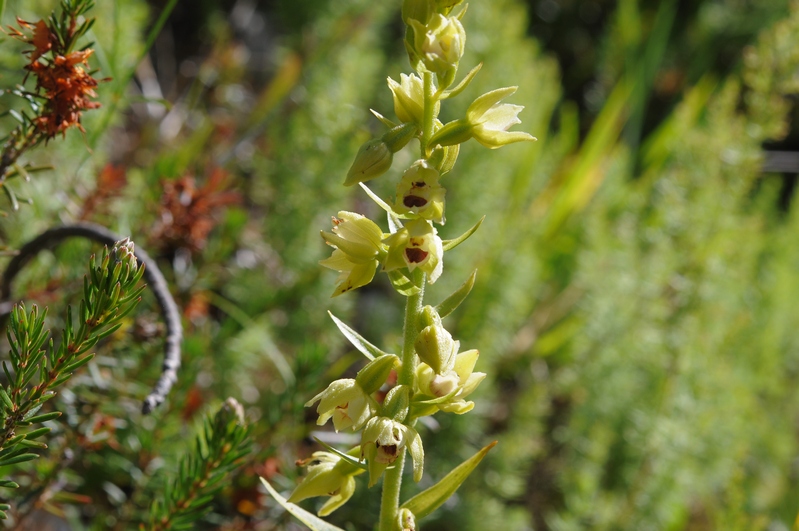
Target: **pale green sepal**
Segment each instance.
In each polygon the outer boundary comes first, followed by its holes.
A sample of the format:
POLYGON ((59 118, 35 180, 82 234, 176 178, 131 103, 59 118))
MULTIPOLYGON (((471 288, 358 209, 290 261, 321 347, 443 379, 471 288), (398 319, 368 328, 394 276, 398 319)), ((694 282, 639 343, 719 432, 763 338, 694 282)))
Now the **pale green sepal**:
POLYGON ((418 124, 411 122, 398 125, 384 134, 381 139, 388 148, 391 153, 395 153, 404 147, 416 136, 419 131, 418 124))
POLYGON ((397 385, 388 392, 384 401, 382 415, 391 419, 397 422, 404 422, 409 411, 411 390, 409 386, 405 385, 397 385))
POLYGON ((369 394, 373 393, 380 389, 385 383, 390 373, 399 363, 399 358, 393 354, 389 354, 380 356, 371 361, 358 372, 355 379, 358 384, 369 394))
POLYGON ((401 270, 391 270, 387 274, 392 285, 397 292, 402 295, 408 297, 418 294, 421 290, 420 286, 415 285, 401 270))
POLYGON ((408 427, 409 435, 411 435, 411 439, 408 448, 410 454, 413 462, 413 478, 415 482, 419 482, 423 476, 424 460, 424 452, 421 437, 415 429, 408 427))
POLYGON ((261 477, 261 481, 270 495, 291 514, 297 518, 301 522, 309 527, 313 531, 344 531, 344 530, 325 521, 319 518, 315 515, 303 509, 297 505, 289 502, 274 489, 265 478, 261 477))
POLYGON ((442 241, 443 250, 448 251, 453 249, 470 237, 480 226, 486 217, 484 215, 478 222, 463 234, 455 239, 442 241))
POLYGON ((435 308, 439 315, 443 318, 453 312, 466 298, 474 286, 476 279, 477 270, 475 269, 470 276, 459 288, 443 301, 435 308))
POLYGON ((481 69, 484 63, 480 63, 469 71, 461 82, 453 88, 442 92, 440 99, 445 99, 454 97, 460 94, 469 85, 476 75, 481 69))
MULTIPOLYGON (((357 458, 351 455, 333 447, 316 437, 312 437, 316 442, 332 453, 337 455, 344 461, 360 470, 366 471, 367 467, 365 463, 361 461, 357 458)), ((360 447, 356 445, 357 455, 360 455, 360 447)))
POLYGON ((409 24, 409 20, 414 19, 419 21, 425 25, 434 11, 432 3, 432 0, 403 0, 401 13, 402 18, 406 25, 409 24))
POLYGON ((418 494, 401 505, 400 509, 408 509, 415 515, 417 519, 422 518, 430 514, 449 499, 485 456, 489 450, 496 445, 496 440, 479 451, 454 469, 435 485, 418 494))
POLYGON ((346 254, 350 262, 363 264, 375 261, 375 256, 377 252, 371 249, 367 242, 349 240, 333 232, 320 231, 321 236, 327 243, 336 247, 346 254))
POLYGON ((461 390, 460 388, 456 388, 448 394, 444 396, 430 399, 426 400, 413 401, 411 405, 412 408, 419 408, 423 410, 430 406, 436 406, 447 402, 451 399, 455 397, 461 390))
POLYGON ((431 416, 440 411, 437 405, 423 404, 419 402, 412 402, 409 412, 409 419, 417 419, 422 417, 431 416))
POLYGON ((437 146, 435 145, 447 146, 456 145, 468 141, 472 136, 472 125, 466 120, 460 119, 449 122, 433 134, 429 141, 429 146, 437 146))
POLYGON ((354 330, 336 317, 328 310, 328 313, 344 336, 351 342, 356 349, 366 356, 369 360, 373 360, 377 357, 388 355, 388 354, 369 342, 354 330))
POLYGON ((467 114, 467 118, 469 121, 473 121, 483 115, 488 111, 496 104, 503 99, 513 94, 517 91, 518 87, 514 86, 510 87, 506 87, 493 90, 482 95, 475 99, 472 104, 468 107, 467 114))
POLYGON ((370 111, 379 121, 385 125, 390 129, 398 126, 398 124, 389 119, 385 117, 381 114, 373 109, 370 109, 370 111))

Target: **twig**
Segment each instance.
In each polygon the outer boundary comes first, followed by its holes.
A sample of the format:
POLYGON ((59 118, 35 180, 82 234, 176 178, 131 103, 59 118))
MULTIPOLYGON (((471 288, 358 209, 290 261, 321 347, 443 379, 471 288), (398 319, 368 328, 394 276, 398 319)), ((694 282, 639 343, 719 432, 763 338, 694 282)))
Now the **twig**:
MULTIPOLYGON (((177 374, 181 361, 181 347, 183 332, 179 309, 169 290, 166 280, 155 262, 141 247, 137 246, 134 253, 139 263, 145 266, 144 277, 153 293, 160 308, 166 325, 166 333, 162 373, 149 395, 145 399, 142 406, 142 413, 147 414, 164 401, 166 396, 177 379, 177 374)), ((73 237, 82 237, 110 247, 123 238, 102 226, 91 223, 82 222, 50 228, 21 247, 18 253, 9 263, 3 275, 0 290, 0 325, 4 325, 13 305, 10 301, 12 281, 28 261, 40 251, 54 246, 64 240, 73 237)))

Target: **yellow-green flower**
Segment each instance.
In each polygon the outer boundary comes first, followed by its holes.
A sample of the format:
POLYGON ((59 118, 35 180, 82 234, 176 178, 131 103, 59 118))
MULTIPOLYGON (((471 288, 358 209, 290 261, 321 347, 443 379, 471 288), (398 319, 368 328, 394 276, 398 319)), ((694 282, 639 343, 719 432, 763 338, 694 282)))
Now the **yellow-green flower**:
POLYGON ((446 191, 439 183, 439 172, 425 160, 421 159, 416 161, 404 174, 397 188, 397 199, 393 210, 398 213, 412 213, 424 218, 443 224, 445 222, 444 213, 445 197, 446 191))
POLYGON ((388 466, 393 463, 407 448, 413 460, 414 480, 418 482, 422 478, 423 471, 424 455, 421 438, 415 429, 386 417, 374 417, 367 424, 362 433, 362 458, 366 458, 369 475, 369 487, 374 485, 388 466))
POLYGON ((354 476, 360 474, 363 470, 349 463, 332 453, 322 451, 313 453, 311 458, 307 464, 308 468, 308 473, 287 500, 292 503, 296 503, 311 497, 330 496, 329 500, 324 504, 318 512, 319 516, 325 516, 331 513, 348 501, 355 491, 356 485, 354 476))
POLYGON ((336 296, 369 283, 374 276, 375 270, 379 263, 378 258, 385 254, 385 247, 381 241, 384 235, 379 227, 369 219, 357 213, 342 211, 333 220, 333 228, 332 232, 321 231, 322 236, 328 244, 335 248, 331 257, 320 261, 321 265, 340 272, 337 285, 332 296, 336 296))
POLYGON ((475 138, 481 144, 491 149, 495 149, 511 143, 523 141, 536 140, 536 138, 525 132, 507 131, 510 127, 521 122, 518 118, 518 114, 525 107, 517 105, 498 103, 504 98, 516 92, 517 87, 506 87, 489 92, 477 98, 467 109, 466 117, 449 122, 435 132, 430 141, 430 145, 453 146, 465 142, 471 138, 475 138))
MULTIPOLYGON (((453 370, 438 375, 427 363, 420 363, 417 369, 417 380, 420 392, 425 395, 436 398, 440 398, 455 393, 450 399, 445 402, 435 405, 439 410, 458 414, 463 414, 471 410, 474 406, 474 402, 465 400, 477 387, 482 380, 486 377, 486 373, 472 372, 480 353, 476 350, 469 350, 456 355, 453 370)), ((455 341, 455 350, 459 349, 459 342, 455 341)))
POLYGON ((383 242, 389 247, 384 264, 384 270, 389 271, 407 267, 411 272, 418 267, 427 274, 430 283, 434 283, 440 276, 443 270, 443 244, 436 230, 430 222, 422 218, 408 221, 407 225, 386 238, 383 242))
POLYGON ((334 427, 337 432, 346 429, 358 430, 371 418, 376 414, 378 406, 375 400, 353 379, 341 379, 333 382, 323 391, 306 403, 304 407, 309 407, 319 400, 317 411, 319 417, 316 424, 323 425, 332 417, 334 427))
MULTIPOLYGON (((422 79, 414 74, 409 75, 401 74, 399 84, 390 77, 386 80, 393 96, 394 108, 397 118, 402 122, 413 122, 419 124, 423 123, 424 93, 422 79)), ((437 107, 441 105, 437 101, 437 107)))
POLYGON ((489 92, 479 97, 468 107, 466 119, 471 126, 471 134, 478 142, 487 147, 493 149, 515 142, 536 140, 533 136, 525 132, 507 131, 511 126, 521 123, 517 116, 524 107, 510 104, 499 104, 499 101, 516 92, 517 87, 506 87, 489 92))

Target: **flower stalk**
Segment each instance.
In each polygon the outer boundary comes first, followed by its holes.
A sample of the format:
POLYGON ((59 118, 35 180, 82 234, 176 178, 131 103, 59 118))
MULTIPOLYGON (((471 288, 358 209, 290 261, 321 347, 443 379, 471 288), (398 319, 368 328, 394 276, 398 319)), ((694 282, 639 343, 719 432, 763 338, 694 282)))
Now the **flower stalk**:
MULTIPOLYGON (((476 349, 460 352, 460 344, 445 327, 443 319, 466 298, 474 283, 474 276, 437 306, 424 305, 425 285, 435 283, 444 272, 444 254, 467 239, 480 226, 480 221, 460 237, 444 241, 439 234, 445 223, 446 189, 442 182, 455 165, 461 144, 472 139, 491 149, 534 138, 527 133, 507 131, 517 123, 522 106, 498 103, 515 92, 515 87, 494 90, 476 98, 464 116, 445 124, 437 119, 443 102, 464 93, 481 67, 475 67, 452 89, 465 48, 466 32, 461 20, 466 12, 461 0, 403 0, 402 16, 406 26, 405 46, 415 73, 399 75, 400 81, 387 80, 399 124, 374 111, 374 115, 389 129, 361 146, 343 183, 348 186, 358 183, 388 215, 389 233, 361 214, 343 211, 333 218, 333 231, 322 231, 323 240, 334 249, 331 256, 319 263, 339 273, 334 298, 371 283, 378 271, 387 273, 389 282, 405 299, 402 350, 398 357, 382 351, 335 318, 336 323, 353 345, 370 359, 355 379, 338 379, 305 405, 317 403, 319 426, 332 419, 335 430, 361 432, 360 445, 345 451, 336 449, 337 457, 322 457, 291 496, 286 503, 320 495, 331 496, 320 512, 327 514, 347 501, 354 491, 354 473, 343 473, 341 466, 368 472, 368 488, 383 480, 378 530, 383 531, 417 530, 416 521, 439 507, 481 460, 490 447, 485 448, 432 487, 401 504, 400 497, 406 454, 410 454, 415 482, 422 480, 424 461, 422 437, 416 428, 418 418, 439 413, 465 414, 475 406, 468 398, 486 375, 473 371, 480 355, 476 349), (382 199, 362 184, 385 174, 395 161, 393 155, 414 139, 418 140, 420 157, 403 172, 395 198, 382 199), (397 381, 391 388, 388 369, 397 369, 397 381), (376 390, 390 386, 381 404, 376 390), (340 466, 337 461, 348 456, 359 456, 340 466)), ((294 515, 304 510, 294 505, 294 515)))

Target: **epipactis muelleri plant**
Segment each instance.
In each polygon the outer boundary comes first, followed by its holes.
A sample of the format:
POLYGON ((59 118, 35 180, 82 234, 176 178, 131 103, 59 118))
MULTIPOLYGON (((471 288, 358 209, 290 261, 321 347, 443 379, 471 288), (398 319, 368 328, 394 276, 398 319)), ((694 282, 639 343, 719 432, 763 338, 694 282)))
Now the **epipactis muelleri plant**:
POLYGON ((416 420, 440 412, 466 414, 475 406, 469 397, 486 375, 474 370, 478 357, 478 350, 461 350, 460 344, 443 325, 442 320, 464 300, 475 282, 475 273, 449 297, 436 306, 424 304, 424 284, 437 282, 444 269, 444 253, 467 239, 479 227, 481 220, 457 239, 441 240, 438 227, 445 224, 446 189, 441 183, 457 161, 460 144, 473 139, 492 150, 514 142, 535 140, 529 133, 509 131, 523 107, 499 102, 516 92, 516 87, 499 88, 477 97, 468 107, 464 117, 443 124, 438 118, 442 101, 461 95, 481 68, 479 64, 454 85, 467 38, 462 22, 466 9, 461 0, 403 0, 402 16, 406 26, 405 44, 414 73, 400 75, 399 81, 388 78, 388 86, 392 93, 396 122, 372 111, 388 130, 381 136, 365 143, 359 150, 344 182, 348 186, 359 184, 388 215, 389 234, 365 216, 343 210, 334 217, 332 230, 321 232, 325 242, 333 248, 332 255, 320 264, 341 273, 332 296, 337 296, 370 283, 378 269, 386 273, 395 290, 406 298, 402 353, 398 356, 381 350, 338 319, 332 318, 344 334, 369 360, 353 379, 336 380, 305 405, 317 404, 319 426, 332 419, 335 430, 360 432, 360 445, 345 452, 329 447, 305 461, 309 472, 286 501, 264 481, 271 494, 312 529, 337 529, 293 504, 309 497, 329 496, 318 515, 325 516, 347 502, 356 489, 355 477, 366 472, 370 488, 383 478, 380 531, 417 530, 416 521, 439 507, 458 487, 493 445, 488 445, 427 490, 400 504, 400 489, 406 453, 411 455, 414 482, 423 476, 424 451, 416 420), (420 157, 402 174, 395 197, 384 201, 362 183, 382 176, 392 165, 393 155, 415 138, 420 142, 420 157), (394 370, 398 378, 381 403, 374 396, 385 384, 394 370))

